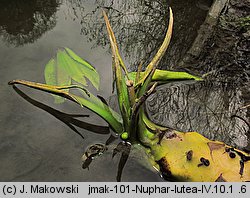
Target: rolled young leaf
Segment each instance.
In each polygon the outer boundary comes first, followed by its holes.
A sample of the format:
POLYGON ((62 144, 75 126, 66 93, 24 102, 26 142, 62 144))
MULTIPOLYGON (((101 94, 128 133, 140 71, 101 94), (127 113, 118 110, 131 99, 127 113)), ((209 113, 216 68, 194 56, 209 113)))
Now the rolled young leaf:
POLYGON ((126 80, 124 75, 122 69, 126 72, 124 73, 127 74, 127 72, 126 68, 121 59, 115 37, 105 12, 103 10, 103 13, 110 41, 112 53, 112 67, 114 71, 113 71, 115 78, 116 88, 118 97, 119 107, 122 115, 123 121, 123 123, 125 131, 129 132, 130 128, 130 119, 131 111, 130 100, 128 90, 128 88, 125 81, 126 80))
MULTIPOLYGON (((164 70, 156 69, 156 70, 153 76, 152 77, 152 81, 158 81, 163 82, 175 80, 202 80, 202 78, 193 75, 186 72, 180 72, 164 70)), ((129 75, 130 79, 134 81, 135 81, 137 73, 138 72, 130 72, 129 75)), ((142 72, 141 73, 142 76, 146 73, 142 72)))

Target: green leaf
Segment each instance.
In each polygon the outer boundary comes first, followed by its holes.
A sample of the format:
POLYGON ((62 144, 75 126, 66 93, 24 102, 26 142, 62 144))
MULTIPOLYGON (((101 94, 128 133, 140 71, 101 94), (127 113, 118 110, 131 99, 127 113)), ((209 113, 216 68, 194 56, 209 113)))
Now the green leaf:
POLYGON ((160 81, 177 80, 202 80, 202 78, 192 75, 186 72, 178 72, 170 71, 160 70, 156 70, 155 74, 153 76, 152 80, 155 81, 160 81))
POLYGON ((114 51, 118 59, 118 61, 125 73, 128 78, 128 72, 126 67, 123 61, 119 52, 118 47, 115 36, 111 27, 110 23, 106 14, 104 10, 103 13, 103 14, 106 25, 107 30, 109 35, 109 38, 112 46, 113 43, 114 51))
MULTIPOLYGON (((65 50, 69 57, 73 60, 74 60, 74 64, 71 60, 70 62, 72 65, 70 66, 78 68, 80 70, 80 74, 82 75, 90 81, 97 90, 99 89, 100 79, 99 75, 95 68, 89 63, 81 58, 77 55, 70 49, 69 48, 65 48, 65 50)), ((73 74, 72 77, 73 79, 73 74)))
MULTIPOLYGON (((96 89, 99 89, 99 83, 100 79, 99 75, 93 66, 91 65, 86 61, 82 59, 77 55, 70 49, 68 48, 64 48, 66 49, 61 49, 57 51, 56 57, 50 60, 45 67, 44 75, 45 77, 46 84, 50 85, 59 86, 67 86, 71 85, 72 81, 73 80, 78 83, 82 85, 87 86, 87 82, 86 79, 88 79, 93 85, 96 89)), ((65 100, 64 99, 58 96, 54 96, 55 98, 55 102, 57 103, 61 103, 65 100)))
POLYGON ((87 85, 86 78, 93 84, 96 89, 100 88, 99 87, 99 75, 95 70, 94 68, 89 68, 89 65, 87 66, 75 60, 64 50, 59 50, 57 54, 57 63, 59 67, 62 67, 73 80, 85 86, 87 85))
POLYGON ((58 67, 62 68, 66 73, 67 74, 75 81, 81 84, 82 85, 87 86, 87 84, 86 80, 81 72, 80 68, 75 64, 74 63, 74 59, 73 61, 71 57, 67 56, 69 55, 64 51, 60 50, 58 50, 57 55, 57 63, 58 67))
MULTIPOLYGON (((92 110, 93 110, 93 108, 99 108, 103 111, 104 110, 110 113, 118 122, 122 123, 122 119, 120 115, 101 100, 97 97, 91 93, 89 92, 85 92, 87 91, 82 90, 82 92, 81 92, 85 100, 86 99, 90 103, 88 108, 92 110), (92 108, 89 107, 94 107, 92 108)), ((81 101, 82 100, 81 97, 75 96, 77 100, 81 101)), ((83 104, 81 104, 84 106, 87 106, 83 104)), ((81 105, 80 102, 79 104, 81 105)))
POLYGON ((94 71, 96 71, 94 67, 89 63, 81 58, 70 49, 69 48, 65 48, 66 51, 70 57, 84 66, 85 66, 94 71))
POLYGON ((121 134, 124 131, 120 115, 105 104, 99 99, 90 93, 85 89, 77 85, 66 86, 60 87, 62 86, 57 86, 49 85, 38 83, 28 81, 20 80, 15 80, 8 83, 11 85, 18 84, 19 84, 50 93, 66 98, 79 104, 80 105, 85 107, 89 109, 103 118, 114 130, 116 132, 121 134), (76 95, 68 93, 65 89, 69 89, 70 88, 80 88, 84 97, 80 97, 76 95))
MULTIPOLYGON (((195 76, 186 72, 179 72, 163 70, 156 69, 156 70, 153 76, 152 77, 152 81, 164 81, 162 82, 173 80, 202 80, 202 78, 195 76)), ((134 81, 135 81, 137 73, 135 72, 130 72, 129 75, 130 79, 134 81)), ((144 74, 144 72, 141 72, 142 77, 144 74)))
POLYGON ((154 67, 147 76, 144 81, 141 87, 140 86, 138 90, 137 93, 138 91, 137 98, 138 98, 142 96, 147 92, 149 85, 152 81, 152 78, 155 73, 156 69, 154 67))
POLYGON ((126 72, 124 73, 127 74, 127 72, 126 68, 121 59, 116 41, 115 37, 105 12, 103 11, 104 18, 106 23, 107 31, 109 36, 111 47, 113 60, 112 58, 112 67, 114 71, 117 92, 119 105, 120 110, 122 115, 124 127, 126 131, 129 131, 130 121, 130 116, 131 112, 130 101, 128 92, 128 88, 126 84, 125 77, 123 74, 122 69, 126 72))
POLYGON ((152 131, 158 131, 156 130, 164 131, 168 130, 168 128, 161 126, 157 125, 148 119, 148 118, 144 112, 139 116, 141 116, 143 121, 147 127, 148 128, 152 131))
MULTIPOLYGON (((45 67, 44 73, 46 84, 51 85, 66 86, 71 84, 71 79, 69 75, 60 67, 58 67, 56 62, 55 59, 51 59, 47 64, 45 67)), ((55 103, 63 103, 65 99, 59 96, 53 95, 55 103)), ((67 90, 64 91, 68 92, 67 90)))
POLYGON ((143 120, 143 117, 144 111, 142 107, 139 111, 138 128, 138 134, 140 141, 144 144, 142 145, 150 146, 155 144, 155 133, 151 132, 143 120))
POLYGON ((86 93, 83 92, 84 97, 80 97, 72 94, 69 95, 71 95, 76 99, 78 104, 87 108, 94 112, 103 118, 111 127, 115 132, 120 134, 124 131, 122 123, 122 119, 120 115, 112 109, 105 104, 98 98, 93 95, 94 94, 89 93, 89 97, 86 93))

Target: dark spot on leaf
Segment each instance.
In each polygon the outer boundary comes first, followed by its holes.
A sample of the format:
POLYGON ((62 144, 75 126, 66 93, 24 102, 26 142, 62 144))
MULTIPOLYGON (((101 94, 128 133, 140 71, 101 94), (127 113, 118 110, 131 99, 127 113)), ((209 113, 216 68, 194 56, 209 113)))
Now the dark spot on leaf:
POLYGON ((227 147, 226 149, 225 147, 225 152, 235 151, 234 150, 234 148, 232 146, 231 148, 227 147))
POLYGON ((205 165, 203 166, 209 166, 210 164, 209 160, 202 157, 201 156, 200 161, 202 163, 198 164, 198 167, 205 165))
POLYGON ((233 152, 234 153, 236 158, 236 154, 241 158, 240 163, 240 169, 239 173, 242 177, 244 170, 244 163, 250 160, 250 156, 248 156, 243 153, 239 151, 234 149, 233 147, 229 148, 226 148, 225 151, 228 152, 230 157, 233 158, 234 158, 233 152))
POLYGON ((186 152, 186 157, 187 161, 191 161, 192 160, 193 152, 191 149, 190 151, 186 152))
POLYGON ((175 133, 169 133, 171 134, 167 134, 166 137, 168 139, 170 139, 177 138, 177 134, 175 133))
POLYGON ((236 156, 237 155, 233 152, 229 152, 230 159, 231 158, 235 158, 236 156))
POLYGON ((239 173, 242 177, 243 174, 244 168, 244 161, 242 160, 240 160, 240 169, 239 173))

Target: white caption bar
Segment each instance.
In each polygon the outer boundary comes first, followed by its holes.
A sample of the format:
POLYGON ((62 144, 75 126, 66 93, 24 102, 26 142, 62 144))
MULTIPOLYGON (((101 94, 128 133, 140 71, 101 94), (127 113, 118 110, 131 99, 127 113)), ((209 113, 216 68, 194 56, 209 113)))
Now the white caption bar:
POLYGON ((198 182, 192 183, 182 182, 178 183, 166 182, 161 183, 149 182, 123 182, 119 183, 111 182, 92 182, 88 183, 84 182, 0 182, 0 198, 11 198, 15 197, 22 198, 61 198, 65 197, 70 198, 106 198, 119 197, 119 198, 126 197, 146 198, 148 197, 169 198, 182 197, 189 198, 202 197, 206 198, 219 197, 221 198, 250 197, 250 183, 213 183, 203 182, 205 183, 198 182))

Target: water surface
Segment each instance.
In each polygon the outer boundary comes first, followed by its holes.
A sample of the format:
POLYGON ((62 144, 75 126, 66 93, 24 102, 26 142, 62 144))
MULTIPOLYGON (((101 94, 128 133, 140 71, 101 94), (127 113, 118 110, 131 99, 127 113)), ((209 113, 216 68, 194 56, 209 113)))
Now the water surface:
MULTIPOLYGON (((26 0, 1 0, 0 5, 0 92, 0 122, 1 126, 0 141, 0 181, 115 181, 119 157, 112 159, 110 151, 105 154, 91 164, 89 170, 81 168, 81 156, 89 145, 96 143, 105 143, 110 136, 110 132, 105 131, 101 134, 87 130, 84 122, 89 122, 93 124, 107 126, 105 122, 90 112, 69 101, 59 105, 53 104, 53 98, 47 94, 19 86, 15 91, 6 83, 13 79, 22 79, 39 82, 44 82, 43 72, 45 65, 54 54, 59 47, 67 46, 94 65, 101 75, 101 85, 99 94, 107 99, 111 94, 111 57, 106 36, 106 32, 101 14, 101 6, 107 11, 122 49, 122 53, 125 58, 130 70, 134 70, 141 60, 146 63, 159 47, 165 34, 168 23, 168 4, 173 7, 175 18, 174 36, 168 54, 161 64, 161 68, 174 68, 177 63, 188 49, 196 35, 200 25, 204 20, 211 1, 198 1, 193 4, 193 0, 183 1, 137 1, 133 0, 105 1, 76 1, 70 0, 66 1, 50 0, 43 1, 39 0, 30 1, 26 0), (70 114, 76 114, 83 115, 78 119, 70 114)), ((161 181, 159 175, 142 166, 133 154, 127 162, 123 174, 122 181, 161 181)))

